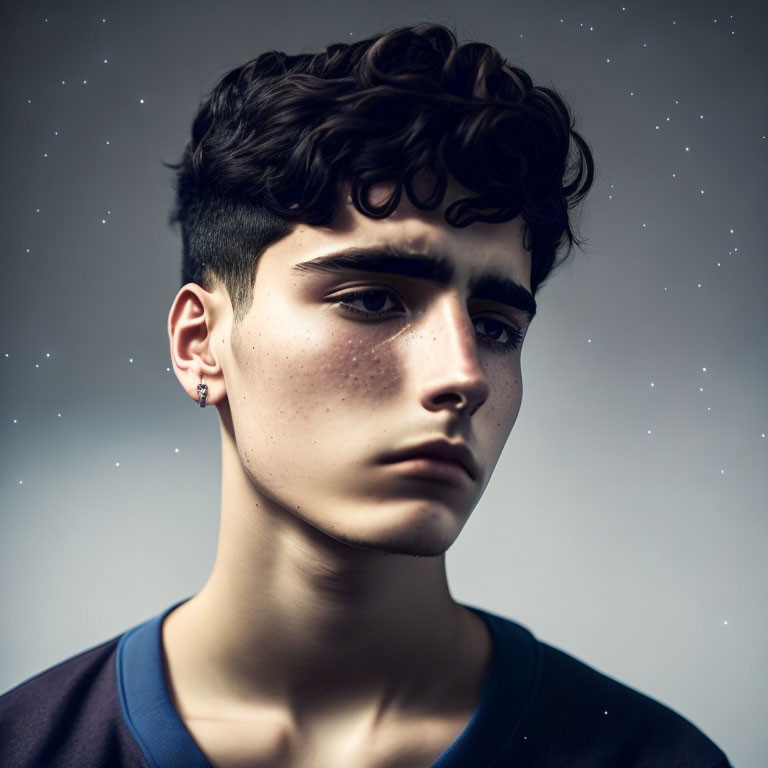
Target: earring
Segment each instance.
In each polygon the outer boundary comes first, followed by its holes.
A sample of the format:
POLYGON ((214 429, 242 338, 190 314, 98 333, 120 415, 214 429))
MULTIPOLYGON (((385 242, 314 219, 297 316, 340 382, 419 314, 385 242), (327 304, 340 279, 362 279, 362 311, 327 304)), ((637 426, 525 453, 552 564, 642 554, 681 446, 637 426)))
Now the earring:
POLYGON ((205 401, 207 394, 208 388, 206 384, 202 381, 198 384, 197 389, 200 395, 200 398, 198 403, 199 407, 206 407, 205 401))

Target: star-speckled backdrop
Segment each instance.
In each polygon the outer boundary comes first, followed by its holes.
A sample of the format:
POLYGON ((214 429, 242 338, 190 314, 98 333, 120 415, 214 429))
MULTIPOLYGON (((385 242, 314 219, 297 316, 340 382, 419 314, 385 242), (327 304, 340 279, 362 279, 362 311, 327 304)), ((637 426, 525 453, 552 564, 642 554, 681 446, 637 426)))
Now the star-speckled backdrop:
POLYGON ((768 451, 765 222, 768 139, 764 4, 740 2, 521 2, 430 0, 378 2, 174 2, 30 2, 7 8, 2 36, 3 169, 0 440, 0 567, 4 631, 0 636, 0 690, 148 618, 201 588, 213 563, 218 525, 220 459, 217 412, 195 408, 171 372, 165 319, 179 284, 180 238, 165 222, 172 201, 171 174, 160 162, 179 159, 199 100, 225 71, 270 48, 304 53, 406 24, 430 21, 454 26, 460 38, 486 41, 566 97, 595 154, 598 174, 578 226, 587 243, 538 295, 539 311, 522 352, 525 393, 521 413, 486 493, 446 558, 454 598, 511 617, 548 642, 680 711, 715 741, 740 768, 763 767, 768 743, 763 721, 768 704, 766 458, 768 451))

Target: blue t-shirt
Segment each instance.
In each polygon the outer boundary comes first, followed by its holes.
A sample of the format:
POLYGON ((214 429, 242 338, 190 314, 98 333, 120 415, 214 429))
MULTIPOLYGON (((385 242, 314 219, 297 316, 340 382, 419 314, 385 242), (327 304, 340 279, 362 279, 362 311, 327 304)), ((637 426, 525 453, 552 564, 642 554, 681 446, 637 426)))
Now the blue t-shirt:
MULTIPOLYGON (((507 618, 467 605, 489 625, 493 643, 491 667, 473 715, 460 735, 429 768, 648 768, 652 766, 682 768, 732 768, 724 753, 687 719, 661 703, 601 673, 564 652, 537 640, 529 630, 507 618)), ((4 768, 91 768, 127 766, 134 768, 212 768, 172 705, 166 682, 161 635, 162 620, 187 597, 144 623, 41 672, 0 696, 0 765, 4 768)))

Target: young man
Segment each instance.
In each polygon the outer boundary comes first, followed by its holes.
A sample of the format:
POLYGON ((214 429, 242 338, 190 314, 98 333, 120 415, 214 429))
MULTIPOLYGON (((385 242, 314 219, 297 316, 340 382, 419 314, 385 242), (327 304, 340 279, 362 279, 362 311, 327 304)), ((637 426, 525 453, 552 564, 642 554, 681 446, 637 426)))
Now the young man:
POLYGON ((182 282, 167 319, 173 368, 184 390, 199 406, 216 406, 220 417, 223 468, 220 535, 215 566, 203 589, 158 616, 23 683, 0 699, 1 765, 262 766, 285 768, 479 768, 483 766, 729 766, 719 748, 679 714, 539 640, 512 620, 454 602, 446 581, 445 556, 481 497, 518 415, 522 399, 521 345, 536 310, 534 295, 548 275, 562 240, 574 243, 566 210, 586 194, 593 179, 593 155, 572 124, 564 102, 482 44, 462 46, 444 26, 400 29, 312 57, 268 53, 226 75, 200 109, 179 173, 176 212, 185 243, 182 282), (575 179, 565 180, 571 138, 579 151, 575 179))

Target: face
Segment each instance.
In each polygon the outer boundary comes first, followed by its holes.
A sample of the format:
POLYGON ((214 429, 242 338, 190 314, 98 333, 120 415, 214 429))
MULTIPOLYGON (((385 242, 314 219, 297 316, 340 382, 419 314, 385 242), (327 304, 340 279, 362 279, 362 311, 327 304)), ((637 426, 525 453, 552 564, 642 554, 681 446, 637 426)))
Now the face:
MULTIPOLYGON (((284 508, 335 539, 367 549, 424 556, 439 556, 453 543, 483 493, 518 414, 522 395, 520 348, 529 318, 523 309, 471 293, 469 280, 490 271, 530 291, 530 253, 523 248, 522 219, 500 224, 475 223, 462 229, 451 227, 443 218, 445 208, 455 199, 473 194, 453 181, 440 209, 428 213, 414 208, 405 194, 394 215, 377 221, 360 214, 349 201, 330 227, 299 226, 263 253, 254 286, 254 301, 243 322, 234 327, 230 319, 215 336, 216 358, 221 366, 227 395, 217 406, 232 435, 243 470, 256 497, 284 508), (349 247, 367 249, 378 247, 443 257, 453 271, 449 281, 438 284, 419 278, 355 268, 319 273, 299 265, 349 247), (478 475, 447 479, 428 475, 412 462, 383 463, 386 454, 438 438, 466 444, 474 456, 478 475)), ((374 203, 385 196, 391 188, 385 185, 371 191, 374 203)))

